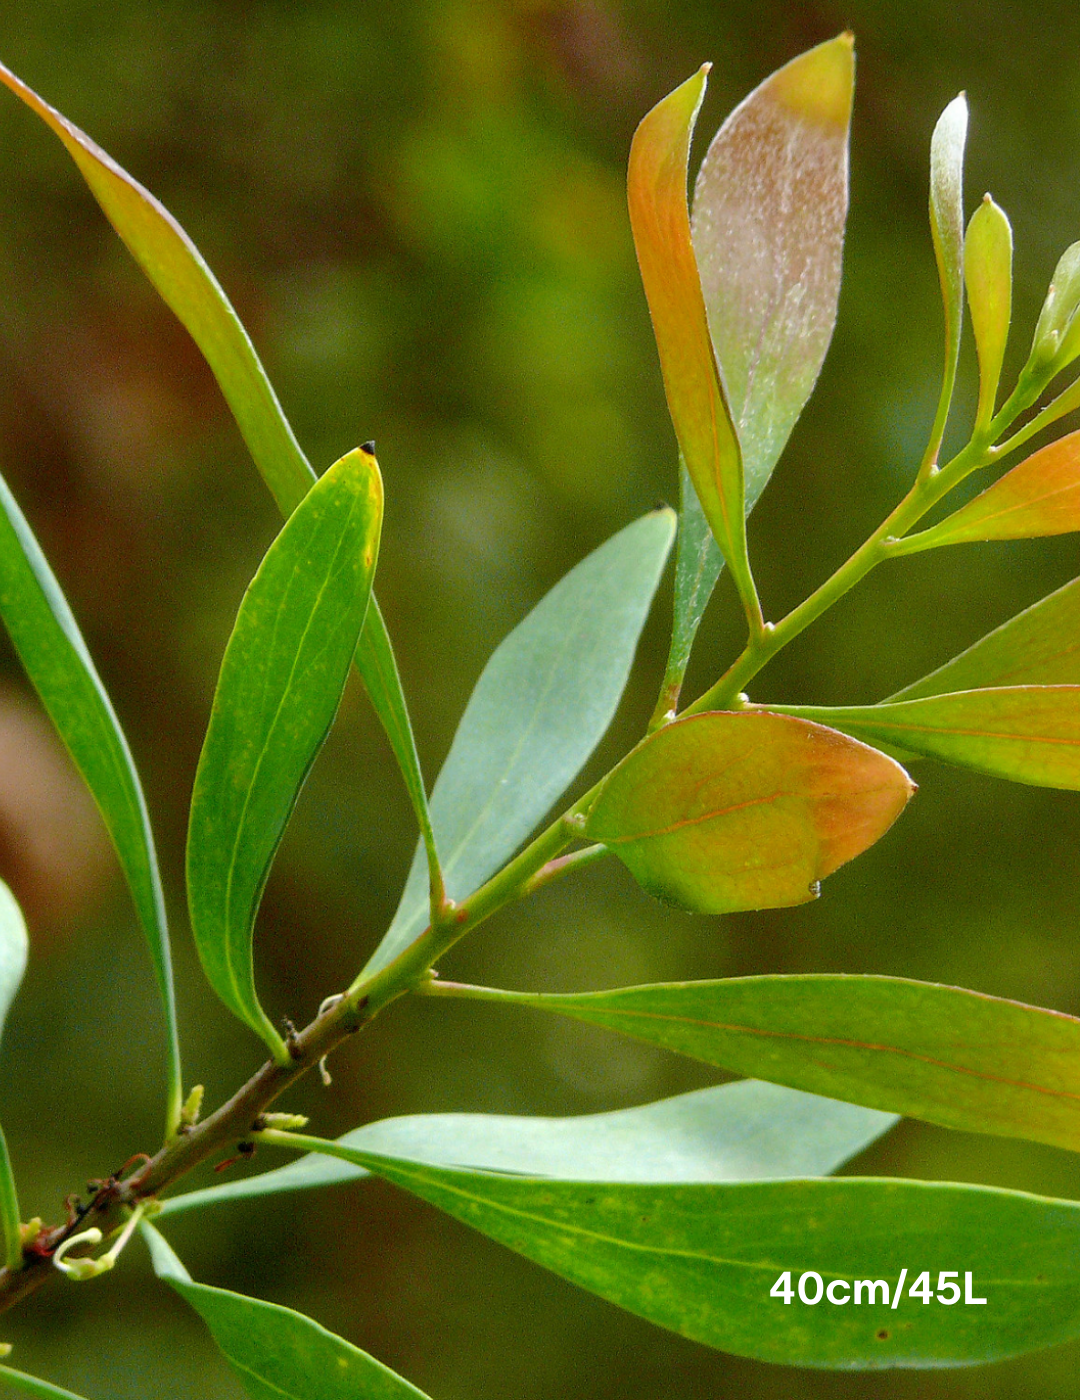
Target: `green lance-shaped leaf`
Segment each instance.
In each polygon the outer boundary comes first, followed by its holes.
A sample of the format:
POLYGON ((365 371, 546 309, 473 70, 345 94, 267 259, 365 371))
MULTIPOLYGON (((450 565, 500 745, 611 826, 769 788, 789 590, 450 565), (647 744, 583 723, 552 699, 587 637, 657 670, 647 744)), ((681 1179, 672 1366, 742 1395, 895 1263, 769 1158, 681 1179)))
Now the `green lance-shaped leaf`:
POLYGON ((692 233, 712 340, 742 452, 748 508, 758 499, 816 382, 835 325, 848 197, 848 141, 854 82, 853 36, 846 33, 797 57, 767 79, 730 114, 711 143, 695 182, 692 233))
POLYGON ((155 1272, 197 1311, 207 1325, 216 1343, 252 1400, 425 1400, 423 1393, 368 1354, 306 1316, 291 1309, 226 1290, 194 1282, 173 1250, 157 1230, 145 1223, 140 1227, 149 1246, 155 1272))
POLYGON ((958 362, 962 322, 964 283, 963 165, 968 119, 967 99, 961 93, 944 110, 935 128, 931 143, 930 170, 930 223, 943 301, 945 330, 945 359, 942 390, 925 461, 936 461, 949 412, 958 362))
MULTIPOLYGON (((449 897, 464 898, 504 864, 574 779, 608 727, 625 686, 639 638, 672 542, 675 514, 664 508, 628 526, 570 571, 496 649, 476 685, 432 794, 431 813, 449 897)), ((415 939, 429 921, 423 850, 418 847, 400 904, 389 929, 364 972, 377 972, 415 939)))
MULTIPOLYGON (((27 932, 20 908, 6 884, 0 879, 0 1032, 1 1036, 8 1012, 21 984, 27 962, 28 948, 27 932)), ((5 1262, 8 1269, 13 1271, 22 1267, 22 1249, 20 1230, 20 1213, 14 1176, 5 1138, 0 1129, 0 1216, 5 1242, 5 1262)))
MULTIPOLYGON (((635 1108, 569 1118, 515 1117, 461 1113, 406 1116, 369 1124, 337 1139, 340 1145, 418 1162, 577 1180, 618 1181, 728 1181, 816 1176, 831 1173, 895 1124, 895 1116, 750 1079, 687 1093, 635 1108)), ((367 1177, 365 1168, 314 1153, 296 1162, 258 1176, 177 1196, 163 1203, 162 1216, 221 1202, 367 1177)))
POLYGON ((639 1316, 715 1348, 782 1364, 838 1369, 965 1365, 1019 1355, 1080 1335, 1080 1204, 985 1187, 869 1178, 714 1184, 653 1184, 552 1181, 423 1166, 290 1134, 273 1135, 283 1145, 334 1152, 382 1176, 565 1278, 639 1316), (940 1300, 930 1307, 909 1290, 926 1271, 940 1300), (787 1304, 774 1290, 789 1270, 794 1300, 787 1304), (949 1307, 967 1286, 982 1305, 949 1307), (805 1272, 804 1294, 821 1305, 810 1313, 795 1291, 805 1272), (814 1273, 832 1290, 835 1303, 820 1296, 814 1273), (943 1287, 943 1270, 961 1280, 955 1292, 943 1287))
POLYGON ((1045 537, 1080 530, 1080 430, 1040 449, 950 516, 933 527, 899 541, 890 551, 898 556, 938 547, 966 542, 1045 537))
POLYGON ((164 897, 146 804, 127 742, 70 608, 31 529, 5 482, 0 476, 0 615, 29 677, 100 810, 118 856, 150 950, 166 1023, 168 1067, 167 1135, 171 1135, 179 1120, 182 1086, 172 971, 164 897))
POLYGON ((983 688, 1019 685, 1080 685, 1080 579, 1075 579, 998 627, 955 658, 888 698, 895 701, 983 688))
POLYGON ((975 431, 984 430, 992 420, 1011 319, 1012 263, 1012 230, 1004 212, 987 193, 969 223, 964 244, 964 275, 980 371, 980 387, 975 431))
POLYGON ((832 730, 762 713, 715 712, 691 716, 656 731, 616 767, 604 783, 588 814, 585 835, 610 847, 646 890, 662 900, 699 912, 716 913, 793 905, 815 898, 818 882, 879 839, 899 815, 915 788, 896 762, 864 744, 851 743, 832 730))
POLYGON ((682 454, 708 522, 728 564, 745 607, 752 616, 759 611, 747 556, 743 467, 739 444, 715 364, 697 263, 691 237, 687 192, 687 171, 691 136, 705 91, 707 65, 653 108, 641 122, 632 141, 628 174, 629 213, 640 271, 655 333, 669 410, 682 454))
MULTIPOLYGON (((232 305, 188 234, 159 202, 83 132, 0 64, 0 80, 26 103, 62 141, 104 213, 160 295, 189 332, 214 375, 259 470, 284 516, 288 516, 315 482, 315 474, 299 446, 255 350, 232 305)), ((435 882, 438 876, 424 787, 405 701, 385 624, 377 604, 373 599, 355 657, 361 676, 402 772, 429 853, 435 882)))
POLYGON ((1055 1012, 952 987, 878 976, 794 975, 650 985, 579 994, 545 994, 462 987, 460 993, 477 999, 526 1006, 587 1022, 739 1074, 752 1075, 809 1092, 901 1114, 953 1129, 1027 1139, 1080 1152, 1080 1020, 1055 1012))
POLYGON ((878 742, 953 764, 1025 784, 1080 791, 1080 685, 1029 685, 982 689, 862 707, 775 707, 776 711, 832 726, 867 742, 878 742))
POLYGON ((83 1400, 83 1398, 68 1390, 6 1366, 0 1365, 0 1384, 5 1388, 45 1400, 83 1400))
POLYGON ((193 932, 207 977, 225 1004, 264 1039, 278 1058, 287 1063, 288 1050, 259 1004, 255 990, 252 953, 253 924, 269 868, 300 789, 335 716, 368 605, 377 555, 382 513, 382 485, 374 456, 358 448, 330 468, 296 509, 266 555, 245 596, 225 654, 193 792, 187 854, 188 895, 193 932))

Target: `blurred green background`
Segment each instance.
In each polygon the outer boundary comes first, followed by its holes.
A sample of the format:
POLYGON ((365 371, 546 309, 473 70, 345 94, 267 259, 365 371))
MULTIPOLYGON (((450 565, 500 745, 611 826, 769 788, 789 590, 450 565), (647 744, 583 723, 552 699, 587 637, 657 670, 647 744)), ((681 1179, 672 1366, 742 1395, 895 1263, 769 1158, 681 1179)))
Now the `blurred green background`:
MULTIPOLYGON (((859 70, 853 141, 853 194, 838 331, 816 395, 750 525, 755 568, 768 615, 779 616, 837 565, 899 497, 916 464, 938 392, 941 317, 925 213, 928 142, 936 114, 963 87, 971 103, 967 204, 990 188, 1016 231, 1016 369, 1057 254, 1080 233, 1080 11, 1073 3, 833 3, 574 0, 356 2, 9 0, 0 13, 0 57, 152 188, 194 236, 248 325, 316 467, 374 436, 388 491, 378 592, 395 640, 428 780, 436 773, 474 680, 493 646, 565 569, 617 528, 676 491, 674 447, 625 214, 623 175, 632 129, 648 107, 707 58, 715 62, 697 154, 730 107, 777 65, 849 25, 857 34, 859 70)), ((259 1047, 213 1000, 192 955, 181 899, 185 809, 221 651, 245 584, 278 522, 203 363, 105 224, 57 142, 6 92, 0 101, 0 464, 55 564, 131 737, 159 835, 173 911, 187 1074, 217 1104, 260 1062, 259 1047)), ((816 905, 719 921, 681 916, 650 902, 619 868, 597 868, 495 919, 446 960, 448 974, 557 991, 658 979, 805 970, 891 973, 947 981, 1080 1014, 1076 795, 1021 788, 922 764, 919 799, 880 845, 830 880, 816 905)), ((178 1221, 172 1238, 197 1277, 301 1307, 444 1400, 947 1397, 1073 1397, 1080 1346, 967 1373, 808 1374, 726 1358, 620 1313, 376 1182, 178 1221)), ((27 1210, 57 1219, 63 1194, 157 1142, 164 1060, 148 962, 98 822, 50 735, 6 642, 0 642, 0 871, 22 898, 32 924, 32 965, 4 1042, 0 1099, 27 1210)), ((637 1103, 715 1080, 705 1069, 589 1030, 491 1006, 401 1004, 336 1058, 332 1089, 307 1084, 289 1100, 328 1136, 386 1114, 435 1109, 578 1114, 637 1103)), ((416 838, 404 792, 364 695, 355 688, 306 789, 267 892, 258 935, 259 979, 271 1013, 304 1021, 355 973, 391 917, 416 838)), ((923 673, 1077 572, 1075 538, 965 548, 884 567, 770 668, 753 689, 758 700, 873 701, 923 673)), ((136 1246, 122 1269, 90 1288, 50 1287, 0 1326, 17 1363, 96 1399, 240 1395, 194 1317, 152 1282, 136 1246)), ((1080 1171, 1067 1153, 905 1124, 852 1169, 996 1183, 1076 1197, 1080 1171)), ((641 732, 663 666, 667 590, 594 776, 641 732)), ((725 579, 704 626, 691 677, 700 690, 740 644, 739 616, 725 579)), ((972 356, 966 350, 958 419, 973 406, 972 356)))

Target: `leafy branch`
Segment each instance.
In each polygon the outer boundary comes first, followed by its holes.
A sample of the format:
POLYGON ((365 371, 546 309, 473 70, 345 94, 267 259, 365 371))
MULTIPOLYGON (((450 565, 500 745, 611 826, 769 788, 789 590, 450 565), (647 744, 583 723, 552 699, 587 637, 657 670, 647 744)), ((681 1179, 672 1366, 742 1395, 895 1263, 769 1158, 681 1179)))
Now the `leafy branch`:
MULTIPOLYGON (((676 514, 664 507, 625 527, 563 578, 495 651, 477 684, 429 801, 389 636, 372 592, 382 523, 382 480, 371 443, 347 454, 315 480, 239 319, 189 237, 146 190, 5 68, 0 77, 60 138, 119 234, 203 351, 286 521, 245 595, 223 660, 188 825, 187 879, 192 931, 210 987, 268 1047, 272 1058, 224 1104, 199 1122, 200 1088, 184 1099, 161 883, 140 784, 118 721, 59 586, 15 501, 0 483, 0 610, 24 665, 103 813, 145 931, 161 996, 169 1049, 165 1144, 102 1181, 62 1226, 21 1223, 12 1169, 0 1134, 0 1216, 6 1239, 0 1311, 62 1273, 79 1282, 109 1269, 139 1229, 161 1278, 194 1305, 253 1394, 303 1392, 314 1356, 362 1395, 420 1395, 378 1362, 294 1312, 194 1282, 148 1218, 374 1172, 622 1307, 712 1345, 772 1361, 813 1366, 955 1365, 1015 1354, 1074 1336, 1080 1205, 954 1184, 827 1177, 903 1113, 950 1127, 1080 1148, 1080 1021, 969 992, 888 978, 764 977, 551 996, 438 981, 433 966, 455 943, 499 910, 611 852, 650 894, 699 914, 784 907, 817 897, 820 881, 880 839, 915 791, 894 753, 929 756, 1020 782, 1080 790, 1080 677, 1070 659, 1080 614, 1079 579, 889 700, 870 706, 751 705, 743 690, 772 658, 883 561, 946 545, 1080 530, 1080 435, 1046 445, 944 520, 911 532, 951 491, 1080 404, 1080 379, 1017 426, 1080 352, 1080 244, 1063 254, 1016 386, 995 412, 1011 314, 1012 237, 1006 216, 988 197, 963 229, 964 98, 948 106, 931 141, 930 216, 945 313, 943 386, 926 447, 904 499, 834 574, 775 625, 764 620, 744 527, 815 384, 835 322, 847 197, 847 147, 854 79, 852 37, 841 34, 772 74, 722 125, 687 198, 688 159, 708 66, 655 106, 634 134, 628 180, 630 219, 681 462, 672 641, 657 703, 642 741, 550 822, 612 720, 676 533, 676 514), (725 1085, 586 1123, 437 1114, 367 1125, 335 1143, 295 1131, 303 1120, 268 1112, 284 1090, 407 993, 524 1006, 591 1023, 769 1083, 725 1085), (354 661, 386 732, 416 814, 420 840, 396 916, 367 964, 304 1030, 279 1032, 259 1003, 252 948, 259 901, 291 808, 332 724, 354 661), (812 1329, 773 1306, 798 1264, 807 1277, 880 1282, 895 1309, 905 1296, 900 1244, 912 1263, 934 1248, 968 1261, 999 1290, 993 1315, 918 1314, 897 1332, 831 1312, 812 1329), (747 616, 747 645, 715 683, 679 713, 679 697, 697 629, 724 564, 747 616), (277 1172, 163 1200, 163 1193, 208 1157, 259 1142, 307 1155, 277 1172), (968 445, 938 465, 955 386, 965 287, 980 366, 980 394, 968 445), (739 1138, 771 1132, 769 1144, 738 1158, 739 1138)), ((23 976, 27 936, 17 906, 0 886, 0 1024, 23 976)), ((42 1395, 56 1388, 0 1366, 0 1381, 42 1395)))

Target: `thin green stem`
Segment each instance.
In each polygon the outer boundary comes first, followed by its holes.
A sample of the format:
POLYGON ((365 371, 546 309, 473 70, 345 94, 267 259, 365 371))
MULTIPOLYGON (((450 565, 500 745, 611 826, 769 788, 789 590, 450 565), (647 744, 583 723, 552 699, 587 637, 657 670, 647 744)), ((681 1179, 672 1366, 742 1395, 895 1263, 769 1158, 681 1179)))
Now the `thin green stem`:
POLYGON ((831 607, 880 562, 889 556, 889 540, 901 537, 946 494, 965 477, 998 456, 997 450, 981 442, 972 442, 945 466, 931 475, 918 480, 903 499, 875 531, 832 576, 776 625, 768 625, 761 639, 751 641, 726 673, 696 701, 683 711, 684 715, 729 708, 736 704, 743 689, 773 656, 831 607))
POLYGON ((521 994, 503 990, 468 984, 433 977, 418 984, 414 990, 415 994, 430 997, 441 997, 513 1004, 518 1004, 522 999, 521 994))
POLYGON ((521 893, 522 897, 529 895, 572 872, 588 867, 610 854, 610 848, 601 844, 595 844, 585 848, 559 857, 550 861, 522 886, 521 893))
POLYGON ((7 1269, 15 1271, 22 1267, 23 1255, 20 1229, 21 1219, 13 1170, 5 1137, 0 1128, 0 1218, 3 1228, 5 1243, 5 1261, 7 1269))
POLYGON ((498 910, 529 891, 536 876, 579 837, 582 820, 598 789, 598 784, 547 828, 511 862, 460 905, 446 905, 445 913, 390 963, 368 979, 358 978, 344 994, 353 1006, 365 1005, 369 1015, 414 987, 436 960, 467 933, 498 910))

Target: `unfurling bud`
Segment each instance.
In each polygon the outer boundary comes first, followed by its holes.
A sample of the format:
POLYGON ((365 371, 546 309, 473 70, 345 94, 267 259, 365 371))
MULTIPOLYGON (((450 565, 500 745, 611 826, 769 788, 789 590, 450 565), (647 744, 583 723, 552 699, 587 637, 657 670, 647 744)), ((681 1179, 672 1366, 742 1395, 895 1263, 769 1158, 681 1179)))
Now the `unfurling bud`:
POLYGON ((1011 319, 1012 255, 1012 231, 1005 212, 987 194, 968 224, 964 246, 964 274, 980 370, 980 389, 975 431, 987 426, 992 418, 1011 319))
POLYGON ((1080 304, 1080 241, 1066 249, 1058 263, 1036 326, 1029 363, 1030 369, 1046 383, 1080 353, 1080 323, 1076 314, 1080 304))

